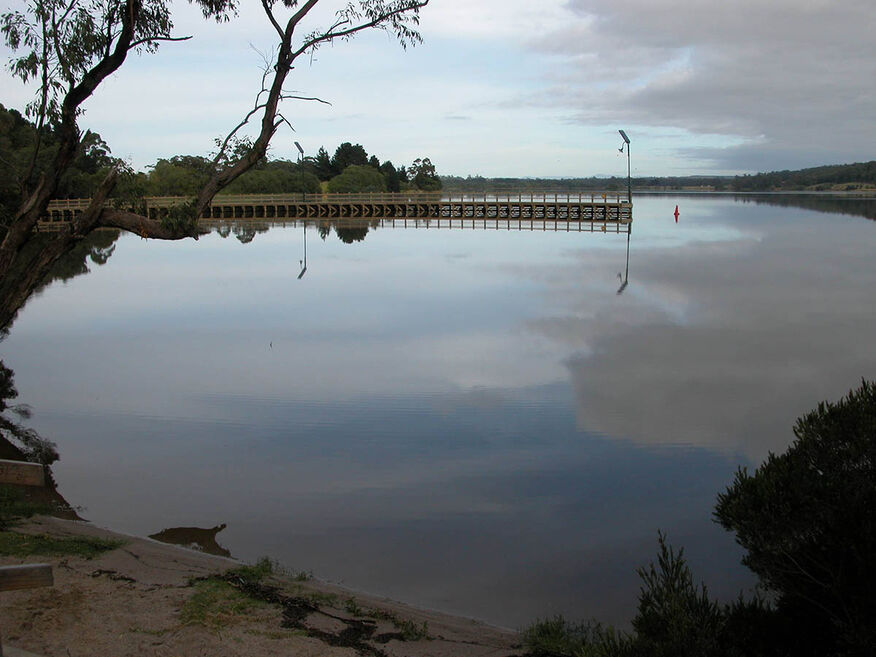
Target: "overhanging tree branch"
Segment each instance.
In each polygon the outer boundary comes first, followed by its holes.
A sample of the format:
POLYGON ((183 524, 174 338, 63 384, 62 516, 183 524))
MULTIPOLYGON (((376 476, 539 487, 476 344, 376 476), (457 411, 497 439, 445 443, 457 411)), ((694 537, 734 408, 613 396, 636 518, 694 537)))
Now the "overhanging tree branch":
MULTIPOLYGON (((262 76, 262 85, 251 109, 220 143, 214 166, 222 161, 241 129, 259 115, 259 128, 252 141, 239 140, 234 149, 235 159, 214 172, 189 204, 177 208, 169 219, 152 219, 129 209, 108 207, 107 201, 117 180, 115 174, 108 175, 93 196, 91 207, 77 217, 69 232, 37 236, 35 228, 83 145, 77 119, 83 105, 106 79, 120 69, 131 50, 151 52, 162 42, 187 41, 191 36, 171 37, 170 0, 108 0, 85 4, 78 0, 14 0, 27 6, 25 11, 10 11, 0 16, 0 30, 13 52, 23 48, 29 52, 12 61, 12 73, 27 83, 35 77, 40 83, 37 98, 28 108, 37 118, 36 147, 27 170, 20 204, 0 225, 0 281, 16 275, 13 293, 0 303, 0 328, 6 326, 29 293, 63 252, 97 226, 115 227, 158 239, 197 237, 197 221, 218 191, 261 162, 276 131, 283 125, 293 126, 279 108, 284 100, 304 100, 330 104, 319 97, 283 90, 296 58, 336 39, 348 39, 359 32, 374 28, 391 30, 403 46, 422 41, 416 29, 419 11, 429 0, 349 0, 326 29, 311 33, 294 43, 296 30, 322 0, 261 0, 263 9, 278 39, 262 76), (39 131, 51 123, 55 151, 49 163, 40 171, 39 131), (290 13, 285 23, 278 16, 283 7, 290 13), (20 256, 28 245, 32 246, 26 257, 20 256)), ((223 21, 236 12, 236 0, 191 0, 200 6, 205 17, 223 21)))
MULTIPOLYGON (((283 85, 297 57, 324 44, 340 38, 349 38, 362 31, 383 26, 391 26, 402 44, 406 46, 406 41, 417 42, 421 40, 419 33, 405 24, 402 17, 408 16, 416 25, 419 9, 427 5, 430 0, 398 0, 387 5, 383 0, 360 0, 359 8, 370 19, 339 31, 338 26, 348 23, 351 17, 361 15, 350 5, 338 14, 339 18, 327 31, 306 37, 302 45, 296 49, 292 50, 292 42, 295 29, 314 7, 318 4, 319 0, 307 0, 289 19, 281 36, 273 69, 273 76, 267 98, 262 104, 257 103, 256 110, 262 110, 261 128, 250 150, 229 167, 217 172, 202 189, 198 195, 195 209, 200 216, 218 192, 255 165, 266 153, 269 142, 282 122, 276 121, 279 104, 283 98, 283 85)), ((226 139, 225 147, 233 134, 243 126, 239 125, 226 139)), ((264 92, 267 77, 263 77, 262 89, 257 98, 264 92)), ((269 16, 274 18, 269 5, 264 5, 269 16)), ((246 123, 254 115, 252 111, 241 124, 246 123)))
POLYGON ((149 43, 168 42, 176 42, 187 41, 193 38, 190 34, 189 36, 179 37, 148 37, 135 41, 130 44, 129 49, 133 49, 141 45, 149 43))

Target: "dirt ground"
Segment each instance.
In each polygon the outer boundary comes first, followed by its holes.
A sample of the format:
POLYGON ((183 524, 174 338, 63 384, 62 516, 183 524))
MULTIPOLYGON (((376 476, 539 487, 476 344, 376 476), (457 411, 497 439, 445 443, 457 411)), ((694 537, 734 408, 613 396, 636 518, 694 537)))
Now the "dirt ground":
POLYGON ((0 593, 0 628, 3 644, 49 657, 128 656, 192 657, 221 656, 236 657, 370 655, 377 657, 506 657, 523 654, 517 634, 470 620, 412 608, 393 602, 291 575, 272 574, 259 581, 222 573, 241 567, 240 562, 142 538, 122 536, 80 521, 39 516, 16 528, 19 532, 60 536, 87 536, 124 540, 124 545, 90 560, 80 557, 0 557, 0 565, 52 563, 54 587, 0 593))

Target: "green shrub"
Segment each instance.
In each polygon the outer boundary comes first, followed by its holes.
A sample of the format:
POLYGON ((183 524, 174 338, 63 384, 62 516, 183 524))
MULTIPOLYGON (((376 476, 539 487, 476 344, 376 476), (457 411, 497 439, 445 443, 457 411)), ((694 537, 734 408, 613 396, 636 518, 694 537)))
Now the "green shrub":
POLYGON ((87 559, 91 559, 105 552, 113 550, 124 545, 124 541, 91 537, 58 537, 41 534, 28 534, 6 531, 0 531, 0 554, 7 556, 23 557, 34 556, 77 556, 87 559))
POLYGON ((632 654, 629 638, 610 627, 606 627, 595 621, 584 623, 574 623, 567 621, 561 614, 549 619, 538 620, 522 632, 522 638, 528 654, 534 657, 621 657, 632 654))
POLYGON ((667 544, 665 534, 658 533, 659 550, 657 564, 652 563, 646 568, 639 568, 638 573, 643 582, 639 598, 637 614, 632 622, 636 635, 636 643, 642 652, 658 657, 704 657, 708 655, 718 654, 718 640, 723 622, 723 616, 717 603, 710 600, 705 585, 695 586, 691 572, 683 556, 683 548, 676 551, 667 544))
POLYGON ((752 474, 740 468, 731 486, 718 497, 715 516, 722 526, 736 533, 737 541, 747 552, 742 561, 757 574, 763 587, 775 594, 777 610, 798 626, 803 645, 825 641, 831 651, 869 654, 876 642, 876 451, 876 385, 863 381, 861 386, 836 403, 821 402, 816 409, 798 419, 794 427, 795 441, 783 455, 772 455, 752 474))
POLYGON ((350 165, 344 169, 342 173, 328 181, 328 191, 332 193, 355 193, 386 192, 386 181, 380 171, 370 166, 350 165))
POLYGON ((43 502, 36 502, 26 499, 19 490, 11 486, 0 485, 0 530, 5 529, 16 521, 40 514, 49 514, 57 509, 54 505, 43 502))

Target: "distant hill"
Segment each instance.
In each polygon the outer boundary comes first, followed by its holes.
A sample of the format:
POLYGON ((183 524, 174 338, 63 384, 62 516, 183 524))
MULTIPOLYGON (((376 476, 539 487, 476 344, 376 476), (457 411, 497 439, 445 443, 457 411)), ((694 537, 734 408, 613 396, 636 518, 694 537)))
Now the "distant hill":
MULTIPOLYGON (((641 177, 632 179, 633 191, 727 191, 750 192, 785 191, 846 191, 865 190, 876 191, 876 160, 862 163, 823 166, 793 171, 779 171, 738 176, 641 177)), ((627 188, 627 179, 622 177, 557 178, 487 178, 480 176, 441 176, 445 191, 474 193, 485 192, 540 192, 587 193, 599 191, 621 191, 627 188)))
POLYGON ((876 188, 876 161, 838 165, 829 165, 793 171, 779 171, 734 177, 734 189, 738 191, 773 191, 796 190, 819 191, 850 191, 863 188, 876 188))

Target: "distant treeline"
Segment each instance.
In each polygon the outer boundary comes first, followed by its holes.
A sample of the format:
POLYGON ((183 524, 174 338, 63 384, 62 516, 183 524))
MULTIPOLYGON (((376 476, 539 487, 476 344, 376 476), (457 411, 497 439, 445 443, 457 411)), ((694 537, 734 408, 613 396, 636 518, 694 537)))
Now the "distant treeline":
MULTIPOLYGON (((409 167, 395 165, 390 161, 381 162, 377 155, 369 155, 361 145, 343 142, 331 156, 321 147, 316 156, 294 161, 265 158, 252 169, 235 180, 220 192, 224 194, 256 194, 396 192, 411 189, 434 191, 441 189, 441 182, 429 158, 416 159, 409 167)), ((145 172, 133 174, 137 196, 183 196, 195 194, 212 174, 216 167, 225 164, 204 157, 187 155, 160 159, 145 172)))
MULTIPOLYGON (((294 161, 266 158, 221 191, 228 194, 274 194, 337 192, 394 192, 410 190, 437 191, 443 186, 429 157, 418 158, 409 166, 397 166, 368 153, 361 145, 344 142, 337 147, 332 155, 322 147, 315 156, 294 161)), ((134 171, 126 163, 112 155, 109 147, 97 133, 86 131, 81 138, 82 145, 72 166, 61 181, 57 193, 57 198, 89 198, 111 169, 122 172, 114 192, 115 197, 135 199, 150 196, 194 196, 217 170, 231 164, 249 148, 245 140, 231 143, 220 156, 180 155, 160 159, 143 171, 134 171)), ((48 124, 38 128, 18 111, 0 105, 0 240, 4 229, 21 200, 22 190, 34 182, 49 165, 57 152, 58 142, 54 126, 48 124)))
MULTIPOLYGON (((751 192, 774 191, 848 191, 876 187, 876 160, 863 163, 824 166, 794 171, 780 171, 750 175, 734 176, 638 177, 632 179, 632 186, 634 191, 663 191, 678 190, 751 192)), ((441 176, 446 191, 475 193, 496 191, 531 192, 589 193, 599 191, 621 191, 627 188, 627 179, 622 177, 556 178, 488 178, 480 176, 441 176)))
POLYGON ((829 165, 793 171, 777 171, 752 175, 738 176, 733 179, 733 189, 739 191, 769 191, 792 190, 827 191, 848 191, 866 187, 876 186, 876 161, 839 165, 829 165))

